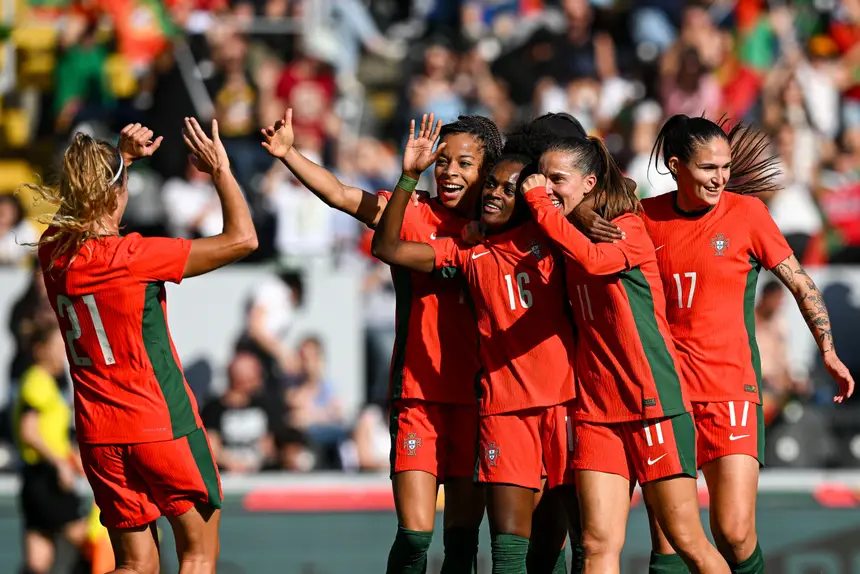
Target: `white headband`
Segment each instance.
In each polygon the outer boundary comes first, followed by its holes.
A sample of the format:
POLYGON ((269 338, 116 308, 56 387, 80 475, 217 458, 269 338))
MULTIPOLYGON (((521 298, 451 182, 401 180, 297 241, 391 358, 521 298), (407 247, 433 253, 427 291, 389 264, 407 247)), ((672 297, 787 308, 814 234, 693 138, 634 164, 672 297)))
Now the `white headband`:
POLYGON ((124 167, 124 161, 121 153, 120 155, 120 165, 116 173, 112 177, 111 182, 110 180, 109 186, 113 186, 119 179, 124 167))

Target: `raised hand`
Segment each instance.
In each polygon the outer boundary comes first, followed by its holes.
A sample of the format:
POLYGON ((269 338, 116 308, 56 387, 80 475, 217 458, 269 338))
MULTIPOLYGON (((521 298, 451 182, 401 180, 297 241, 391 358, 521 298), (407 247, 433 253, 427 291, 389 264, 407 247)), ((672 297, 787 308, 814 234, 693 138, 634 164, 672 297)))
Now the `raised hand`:
POLYGON ((839 388, 839 392, 833 399, 835 403, 841 403, 853 394, 854 386, 854 381, 849 370, 836 355, 835 351, 830 351, 823 353, 823 362, 826 369, 831 376, 837 383, 839 388))
POLYGON ((207 136, 195 118, 185 118, 185 126, 183 130, 183 138, 192 154, 192 162, 198 170, 213 175, 220 170, 229 169, 229 161, 227 153, 219 136, 217 120, 212 119, 212 139, 207 136))
POLYGON ((119 139, 118 148, 126 165, 130 165, 135 160, 153 155, 160 146, 164 138, 160 136, 153 141, 154 131, 139 123, 129 124, 121 130, 119 139))
POLYGON ((520 187, 522 193, 525 193, 531 190, 539 187, 543 187, 548 189, 548 180, 543 174, 537 173, 529 176, 526 179, 522 184, 521 189, 520 187))
POLYGON ((422 116, 420 128, 417 135, 415 129, 415 120, 411 121, 410 126, 409 139, 404 151, 403 162, 403 174, 418 180, 421 173, 436 161, 446 145, 444 142, 439 144, 434 152, 433 147, 438 140, 442 125, 441 119, 436 123, 434 129, 434 114, 430 113, 428 121, 427 113, 422 116))
POLYGON ((295 138, 292 125, 292 109, 288 108, 285 113, 283 118, 274 124, 261 130, 264 140, 261 144, 268 153, 275 158, 284 159, 293 146, 295 138))

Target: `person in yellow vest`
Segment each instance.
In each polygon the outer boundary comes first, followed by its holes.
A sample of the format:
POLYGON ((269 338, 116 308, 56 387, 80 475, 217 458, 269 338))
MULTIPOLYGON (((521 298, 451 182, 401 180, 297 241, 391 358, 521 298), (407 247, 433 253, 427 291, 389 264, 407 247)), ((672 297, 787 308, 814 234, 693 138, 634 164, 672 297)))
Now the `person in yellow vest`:
POLYGON ((70 437, 71 410, 58 385, 57 378, 63 373, 65 362, 65 343, 56 323, 39 328, 32 339, 34 364, 23 373, 13 415, 15 439, 23 465, 21 477, 20 506, 24 522, 24 574, 40 574, 49 572, 54 562, 55 550, 54 540, 57 535, 65 536, 78 550, 82 549, 87 539, 88 530, 82 502, 74 487, 80 471, 70 437))

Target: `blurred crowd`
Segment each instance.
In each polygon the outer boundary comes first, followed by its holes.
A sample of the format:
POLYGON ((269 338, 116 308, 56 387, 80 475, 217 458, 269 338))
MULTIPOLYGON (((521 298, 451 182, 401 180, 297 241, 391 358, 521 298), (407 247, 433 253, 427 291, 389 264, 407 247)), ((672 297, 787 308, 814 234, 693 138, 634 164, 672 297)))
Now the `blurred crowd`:
MULTIPOLYGON (((70 135, 78 130, 111 139, 128 122, 143 122, 165 138, 161 151, 130 173, 126 230, 195 238, 220 232, 221 214, 213 186, 187 162, 180 133, 182 117, 217 118, 235 172, 252 207, 261 246, 250 262, 274 262, 281 271, 252 295, 244 331, 229 366, 228 386, 223 395, 205 388, 197 395, 223 469, 231 471, 387 468, 388 438, 384 413, 389 359, 393 341, 394 295, 387 268, 369 257, 369 230, 323 205, 260 147, 259 130, 293 108, 297 147, 308 157, 332 170, 344 183, 369 190, 388 189, 399 175, 399 156, 409 120, 427 110, 448 122, 465 113, 488 115, 505 131, 548 111, 567 111, 602 138, 645 197, 675 189, 672 178, 649 167, 652 146, 663 120, 675 113, 748 121, 767 131, 782 167, 783 189, 765 200, 798 257, 805 265, 860 264, 860 0, 88 0, 29 0, 0 31, 5 46, 13 45, 15 69, 0 69, 0 174, 8 161, 49 178, 70 135), (283 345, 283 330, 301 304, 303 269, 319 266, 353 266, 364 275, 367 406, 355 421, 345 420, 325 374, 325 346, 312 335, 294 349, 283 345)), ((791 398, 814 396, 815 387, 787 369, 787 334, 777 315, 783 288, 769 284, 758 303, 757 324, 771 419, 791 398)), ((30 265, 30 243, 41 230, 28 215, 40 210, 26 197, 0 193, 0 264, 30 265)), ((19 346, 11 376, 16 381, 31 362, 26 326, 48 314, 35 282, 16 307, 11 326, 19 346)), ((18 183, 3 176, 0 190, 13 191, 18 183)))

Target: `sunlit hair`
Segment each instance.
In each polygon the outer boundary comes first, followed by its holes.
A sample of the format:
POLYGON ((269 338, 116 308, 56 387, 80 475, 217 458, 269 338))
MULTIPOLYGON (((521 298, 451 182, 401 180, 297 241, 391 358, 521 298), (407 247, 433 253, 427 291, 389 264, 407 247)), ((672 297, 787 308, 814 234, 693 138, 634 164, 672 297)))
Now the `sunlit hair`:
POLYGON ((55 215, 47 216, 43 222, 52 226, 56 231, 43 237, 38 246, 54 243, 49 269, 53 268, 58 258, 62 256, 68 257, 70 263, 78 255, 85 242, 100 235, 95 223, 114 212, 118 205, 118 192, 124 184, 123 177, 119 172, 123 166, 121 156, 117 148, 109 143, 95 139, 83 133, 77 133, 64 155, 58 183, 53 185, 38 183, 24 185, 38 196, 58 208, 55 215))
POLYGON ((595 174, 597 181, 592 192, 595 198, 594 209, 604 218, 610 221, 626 213, 639 213, 640 203, 636 195, 634 186, 628 186, 620 169, 601 139, 596 137, 583 138, 565 138, 552 142, 546 152, 563 152, 571 155, 571 167, 584 176, 595 174))
POLYGON ((676 157, 685 164, 689 163, 699 147, 704 146, 714 138, 721 138, 729 144, 731 152, 731 178, 725 187, 726 191, 742 194, 775 192, 781 189, 778 156, 767 153, 769 142, 766 134, 748 125, 738 122, 727 133, 725 129, 729 122, 728 118, 722 117, 717 123, 702 117, 689 117, 679 113, 669 118, 660 131, 651 152, 651 159, 659 173, 658 161, 661 156, 664 165, 672 176, 677 179, 674 173, 669 170, 669 159, 676 157))

